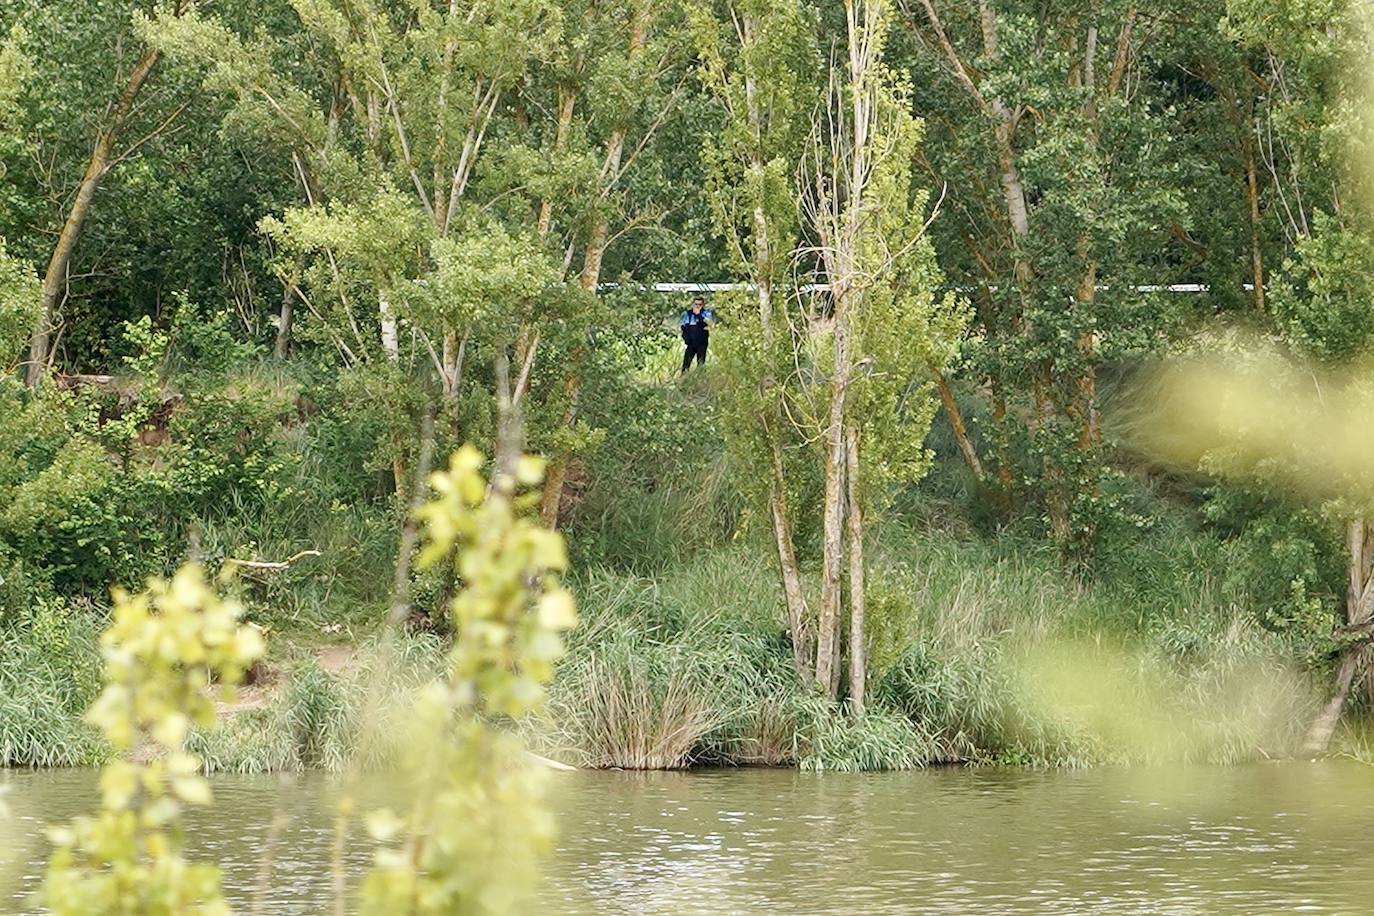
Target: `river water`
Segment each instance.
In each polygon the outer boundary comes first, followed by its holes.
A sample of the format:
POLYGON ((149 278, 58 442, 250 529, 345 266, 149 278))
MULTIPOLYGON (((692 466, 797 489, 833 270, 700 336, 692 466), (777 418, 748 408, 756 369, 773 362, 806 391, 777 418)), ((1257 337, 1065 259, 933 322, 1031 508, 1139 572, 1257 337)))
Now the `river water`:
MULTIPOLYGON (((938 770, 890 774, 813 774, 779 770, 712 771, 680 774, 552 773, 550 787, 561 835, 533 913, 653 913, 1244 914, 1302 912, 1354 914, 1374 911, 1374 768, 1336 761, 1209 768, 1053 772, 938 770)), ((285 780, 274 777, 216 777, 216 808, 190 818, 191 854, 222 863, 227 891, 239 911, 250 911, 259 888, 262 913, 321 914, 331 906, 332 815, 339 785, 325 776, 309 775, 285 780), (262 881, 264 862, 271 860, 271 880, 262 881)), ((39 912, 32 898, 48 853, 42 827, 92 808, 97 794, 90 771, 0 772, 13 818, 0 824, 0 913, 39 912)), ((356 836, 346 852, 345 869, 355 878, 370 862, 369 842, 356 836)))

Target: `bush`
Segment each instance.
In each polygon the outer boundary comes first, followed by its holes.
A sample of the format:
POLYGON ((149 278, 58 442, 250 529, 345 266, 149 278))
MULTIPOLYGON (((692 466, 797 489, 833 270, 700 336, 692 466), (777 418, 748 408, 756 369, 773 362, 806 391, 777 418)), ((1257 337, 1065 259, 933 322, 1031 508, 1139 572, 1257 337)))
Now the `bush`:
POLYGON ((577 566, 604 565, 617 570, 646 574, 665 570, 728 540, 737 528, 741 507, 734 478, 737 473, 726 456, 714 398, 695 389, 637 383, 632 377, 654 353, 620 353, 611 347, 619 372, 603 367, 596 386, 584 385, 583 415, 587 424, 605 430, 605 436, 584 457, 588 483, 574 503, 568 524, 577 566))

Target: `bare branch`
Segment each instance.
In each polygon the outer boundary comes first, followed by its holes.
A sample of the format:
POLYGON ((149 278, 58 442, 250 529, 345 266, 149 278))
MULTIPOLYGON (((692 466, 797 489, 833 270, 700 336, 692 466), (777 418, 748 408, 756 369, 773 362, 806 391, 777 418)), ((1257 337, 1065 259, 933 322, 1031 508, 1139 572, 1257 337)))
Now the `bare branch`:
POLYGON ((234 558, 228 558, 224 560, 224 565, 247 569, 279 571, 287 569, 299 560, 309 557, 319 557, 323 554, 317 549, 307 549, 296 553, 283 561, 267 561, 245 560, 234 558))
POLYGON ((155 128, 130 146, 119 156, 111 160, 109 168, 113 168, 119 164, 132 158, 139 148, 167 131, 170 126, 188 109, 193 99, 189 98, 184 101, 155 128))

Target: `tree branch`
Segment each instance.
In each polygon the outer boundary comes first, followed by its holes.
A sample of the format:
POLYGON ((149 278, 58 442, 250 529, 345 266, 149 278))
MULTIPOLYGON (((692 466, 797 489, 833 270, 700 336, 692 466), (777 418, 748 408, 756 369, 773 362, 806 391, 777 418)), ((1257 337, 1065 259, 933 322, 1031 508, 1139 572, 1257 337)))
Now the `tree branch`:
POLYGON ((228 558, 223 562, 227 566, 232 566, 249 569, 278 571, 287 569, 296 562, 307 557, 319 557, 323 554, 317 549, 308 549, 299 552, 282 561, 265 561, 245 560, 234 558, 228 558))
POLYGON ((1114 96, 1118 91, 1127 69, 1134 26, 1137 15, 1137 8, 1133 5, 1128 11, 1119 36, 1115 50, 1113 64, 1106 91, 1108 96, 1114 96))
POLYGON ((119 156, 110 161, 109 169, 132 158, 139 148, 165 132, 189 107, 193 99, 189 97, 179 105, 169 116, 150 132, 131 145, 119 156))
POLYGON ((946 58, 953 75, 968 91, 981 108, 987 111, 988 105, 972 76, 970 71, 953 46, 934 7, 932 0, 918 0, 934 32, 938 43, 946 58))

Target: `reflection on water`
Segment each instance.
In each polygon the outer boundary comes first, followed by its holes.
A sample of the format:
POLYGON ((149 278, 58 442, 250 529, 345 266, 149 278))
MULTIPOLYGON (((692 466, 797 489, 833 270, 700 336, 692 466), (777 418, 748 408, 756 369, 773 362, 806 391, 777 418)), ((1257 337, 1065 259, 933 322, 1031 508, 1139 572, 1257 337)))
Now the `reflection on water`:
MULTIPOLYGON (((1177 770, 1103 770, 1073 773, 953 770, 869 775, 807 774, 788 771, 715 771, 689 774, 553 773, 550 781, 562 835, 536 908, 541 912, 666 913, 1182 913, 1365 912, 1374 898, 1374 769, 1334 762, 1177 770)), ((216 778, 216 809, 194 814, 189 827, 192 854, 224 865, 226 889, 240 911, 250 909, 265 858, 273 871, 262 912, 302 914, 323 912, 330 906, 333 781, 319 775, 284 781, 271 777, 216 778)), ((47 850, 41 827, 95 807, 95 776, 86 770, 3 774, 16 820, 0 826, 0 912, 30 912, 47 850)), ((371 861, 369 844, 355 835, 346 853, 345 869, 356 877, 371 861)))

